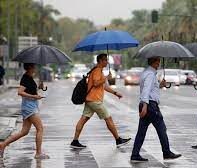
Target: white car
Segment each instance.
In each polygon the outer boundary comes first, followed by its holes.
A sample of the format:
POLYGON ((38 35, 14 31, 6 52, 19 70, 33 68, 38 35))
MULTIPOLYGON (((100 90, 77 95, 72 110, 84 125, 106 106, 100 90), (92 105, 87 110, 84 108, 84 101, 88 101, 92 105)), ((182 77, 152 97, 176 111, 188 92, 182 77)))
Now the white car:
POLYGON ((144 68, 142 67, 135 67, 131 68, 131 69, 127 71, 127 74, 124 79, 124 84, 127 85, 138 85, 140 82, 140 78, 141 74, 144 70, 144 68))
POLYGON ((74 64, 74 68, 79 69, 86 69, 87 68, 85 64, 74 64))
POLYGON ((184 72, 184 70, 180 70, 180 80, 181 84, 186 84, 186 81, 187 77, 184 72))
POLYGON ((143 72, 145 68, 143 67, 132 67, 130 70, 132 71, 143 72))
POLYGON ((182 69, 170 69, 173 71, 177 71, 180 79, 180 84, 185 84, 186 82, 186 78, 188 77, 184 74, 182 69))
MULTIPOLYGON (((178 71, 176 70, 178 69, 165 69, 165 79, 167 83, 170 83, 174 85, 179 86, 181 82, 180 77, 180 75, 178 71)), ((157 74, 158 80, 161 82, 163 80, 164 76, 164 70, 159 70, 157 74)))
POLYGON ((84 74, 85 76, 89 71, 91 69, 87 68, 73 68, 71 71, 71 78, 75 78, 82 79, 84 74))

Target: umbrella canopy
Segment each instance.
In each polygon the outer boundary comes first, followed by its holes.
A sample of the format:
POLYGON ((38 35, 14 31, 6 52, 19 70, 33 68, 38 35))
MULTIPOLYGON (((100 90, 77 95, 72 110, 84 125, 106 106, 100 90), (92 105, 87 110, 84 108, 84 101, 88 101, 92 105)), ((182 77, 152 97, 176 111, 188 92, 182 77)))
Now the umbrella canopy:
MULTIPOLYGON (((197 56, 197 43, 189 43, 184 46, 187 48, 196 58, 197 56)), ((197 83, 195 83, 194 86, 195 90, 197 90, 197 83)))
POLYGON ((104 30, 106 31, 101 31, 94 33, 91 34, 86 37, 77 44, 73 51, 87 51, 91 52, 101 50, 118 50, 131 47, 137 47, 139 44, 139 42, 131 36, 128 32, 116 30, 104 30))
POLYGON ((189 43, 184 46, 187 48, 196 58, 197 56, 197 43, 189 43))
POLYGON ((16 61, 24 63, 33 63, 38 64, 45 65, 49 63, 65 64, 66 63, 71 62, 71 59, 64 53, 58 49, 52 46, 44 45, 37 45, 23 50, 17 54, 17 56, 12 60, 15 61, 16 61))
POLYGON ((158 42, 153 42, 146 45, 140 49, 136 55, 136 57, 140 57, 149 58, 156 56, 162 57, 165 58, 191 58, 195 56, 190 52, 190 51, 180 44, 175 42, 169 41, 156 41, 158 42))

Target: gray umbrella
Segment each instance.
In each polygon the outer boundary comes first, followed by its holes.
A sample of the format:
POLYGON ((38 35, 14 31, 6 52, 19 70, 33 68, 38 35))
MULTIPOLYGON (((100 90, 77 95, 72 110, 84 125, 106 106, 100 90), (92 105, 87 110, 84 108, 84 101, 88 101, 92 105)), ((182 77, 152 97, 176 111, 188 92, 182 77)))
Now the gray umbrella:
MULTIPOLYGON (((136 55, 136 57, 149 58, 153 57, 158 56, 163 58, 163 62, 164 78, 165 80, 165 65, 164 58, 191 58, 195 56, 190 52, 190 51, 180 44, 175 42, 169 41, 156 41, 158 42, 153 42, 146 45, 140 49, 136 55)), ((170 85, 166 88, 170 88, 171 87, 171 83, 170 85)))
MULTIPOLYGON (((197 43, 189 43, 184 46, 187 48, 196 58, 197 56, 197 43)), ((194 86, 195 90, 197 90, 197 83, 195 83, 194 86)))
POLYGON ((157 56, 165 58, 190 58, 195 56, 190 52, 190 51, 180 44, 175 42, 169 41, 156 41, 158 42, 153 42, 146 45, 139 50, 136 56, 137 57, 151 58, 152 57, 157 56))
POLYGON ((33 63, 43 65, 45 65, 49 63, 65 64, 66 63, 71 62, 71 59, 64 53, 58 49, 52 46, 44 45, 37 45, 23 50, 17 54, 17 56, 12 60, 15 61, 16 61, 24 63, 33 63))
MULTIPOLYGON (((36 64, 45 65, 49 63, 65 64, 66 63, 71 62, 71 59, 64 53, 58 49, 52 46, 44 45, 38 45, 36 46, 30 47, 23 50, 17 54, 13 61, 17 61, 23 63, 34 63, 36 64)), ((45 89, 41 89, 44 91, 48 90, 46 86, 45 89)))
POLYGON ((184 46, 187 48, 196 58, 197 56, 197 43, 189 43, 184 46))

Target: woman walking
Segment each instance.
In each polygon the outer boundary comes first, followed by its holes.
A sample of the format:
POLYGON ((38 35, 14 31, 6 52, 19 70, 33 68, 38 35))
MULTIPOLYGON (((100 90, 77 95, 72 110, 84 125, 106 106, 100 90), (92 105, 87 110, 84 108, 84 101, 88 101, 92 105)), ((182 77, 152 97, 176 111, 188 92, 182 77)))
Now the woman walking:
MULTIPOLYGON (((6 140, 1 143, 0 144, 0 157, 3 157, 3 154, 6 147, 7 146, 11 143, 23 137, 28 134, 32 125, 33 124, 36 129, 36 140, 35 138, 36 144, 36 153, 34 158, 37 159, 49 159, 49 156, 43 153, 42 152, 41 148, 42 144, 43 130, 43 126, 42 122, 38 113, 38 100, 42 99, 43 97, 37 94, 37 85, 34 80, 33 77, 35 73, 36 69, 35 64, 31 63, 24 63, 24 68, 26 72, 24 74, 20 82, 20 86, 18 90, 18 95, 22 96, 21 112, 23 119, 23 124, 22 128, 20 132, 10 136, 6 140)), ((38 89, 42 89, 43 88, 43 84, 41 83, 38 88, 38 89)))

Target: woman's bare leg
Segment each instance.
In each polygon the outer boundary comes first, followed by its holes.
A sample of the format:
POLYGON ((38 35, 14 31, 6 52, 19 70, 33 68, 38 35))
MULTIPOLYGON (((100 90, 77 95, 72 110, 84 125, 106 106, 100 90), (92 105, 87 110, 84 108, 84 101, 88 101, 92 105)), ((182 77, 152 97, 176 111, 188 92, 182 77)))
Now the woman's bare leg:
POLYGON ((39 115, 37 114, 34 115, 30 117, 29 116, 29 121, 35 126, 36 130, 36 155, 40 155, 42 152, 41 148, 42 144, 43 132, 43 125, 39 115))

